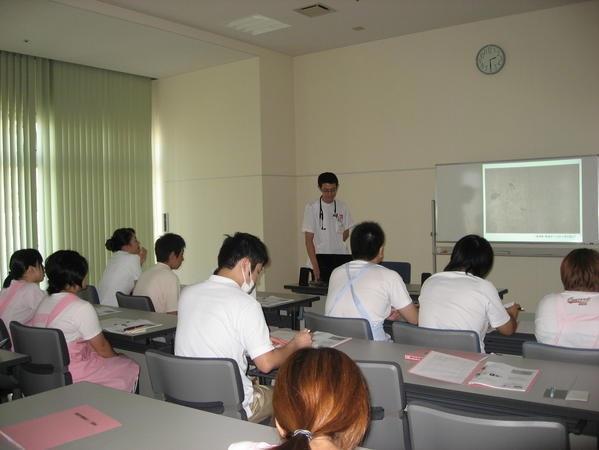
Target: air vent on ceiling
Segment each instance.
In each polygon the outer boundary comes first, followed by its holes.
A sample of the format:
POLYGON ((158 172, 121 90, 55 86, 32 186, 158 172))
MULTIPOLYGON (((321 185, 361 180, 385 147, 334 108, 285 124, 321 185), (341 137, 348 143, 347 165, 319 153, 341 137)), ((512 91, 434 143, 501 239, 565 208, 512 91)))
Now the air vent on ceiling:
POLYGON ((250 33, 248 34, 257 35, 262 34, 290 27, 290 25, 268 17, 257 14, 249 16, 231 22, 226 26, 241 32, 250 33))
POLYGON ((335 10, 323 4, 319 3, 315 3, 315 4, 300 8, 293 10, 299 13, 311 18, 317 17, 329 14, 335 12, 335 10))

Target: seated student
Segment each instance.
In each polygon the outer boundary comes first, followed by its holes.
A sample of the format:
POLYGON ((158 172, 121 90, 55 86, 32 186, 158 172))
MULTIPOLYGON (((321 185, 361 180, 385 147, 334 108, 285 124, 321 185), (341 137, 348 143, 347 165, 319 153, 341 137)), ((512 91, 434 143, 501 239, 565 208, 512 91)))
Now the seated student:
POLYGON ((266 246, 255 236, 244 233, 237 233, 233 236, 226 236, 218 255, 218 267, 214 274, 205 282, 186 287, 181 294, 175 343, 175 354, 179 356, 232 358, 238 363, 245 394, 243 406, 250 421, 260 422, 272 414, 272 392, 270 388, 253 384, 246 374, 247 364, 246 353, 250 356, 259 370, 266 373, 280 366, 294 351, 311 345, 311 337, 307 330, 298 333, 294 339, 282 347, 274 348, 269 337, 269 333, 260 304, 250 295, 259 279, 264 266, 269 260, 266 246))
POLYGON ((184 259, 185 240, 180 236, 172 233, 166 233, 155 241, 155 252, 157 260, 157 264, 142 273, 137 282, 133 291, 133 295, 141 295, 150 297, 156 311, 162 313, 176 313, 180 289, 180 283, 178 277, 173 271, 180 268, 184 259))
POLYGON ((384 257, 385 234, 380 226, 374 222, 364 222, 357 225, 353 230, 350 238, 353 261, 336 268, 331 274, 325 308, 325 315, 334 317, 363 318, 369 321, 373 334, 374 340, 385 341, 391 338, 382 330, 385 319, 396 320, 402 317, 412 324, 418 324, 418 312, 412 301, 401 276, 396 272, 379 265, 384 257))
POLYGON ((275 383, 273 405, 276 427, 284 442, 278 446, 264 443, 241 442, 230 445, 229 450, 287 449, 324 450, 344 450, 356 448, 364 436, 369 423, 369 402, 367 385, 358 366, 345 354, 333 348, 303 349, 294 353, 280 368, 275 383))
POLYGON ((118 306, 116 296, 116 292, 121 292, 128 295, 132 293, 136 281, 141 274, 141 266, 145 262, 147 251, 136 238, 135 230, 131 228, 121 228, 114 231, 112 237, 107 240, 105 244, 106 249, 114 253, 107 265, 98 286, 98 292, 101 304, 113 306, 118 306))
POLYGON ((64 334, 68 347, 70 359, 69 370, 74 382, 87 381, 130 392, 135 390, 139 372, 139 366, 127 357, 117 355, 104 336, 94 308, 90 303, 79 298, 76 293, 87 286, 88 264, 84 257, 75 251, 63 250, 54 253, 47 258, 46 263, 49 296, 42 301, 31 322, 31 326, 61 329, 64 334))
POLYGON ((517 328, 517 317, 520 307, 517 303, 506 309, 503 305, 494 285, 485 279, 492 269, 494 257, 492 247, 486 239, 476 235, 469 235, 462 238, 455 244, 450 261, 444 270, 429 277, 422 286, 419 298, 419 326, 431 328, 475 331, 479 336, 481 352, 484 352, 484 338, 490 325, 504 335, 512 335, 517 328))
POLYGON ((23 249, 14 252, 10 259, 9 266, 9 273, 3 284, 3 288, 0 292, 0 317, 4 322, 8 330, 11 321, 16 321, 26 325, 32 318, 41 301, 48 295, 39 288, 39 284, 44 278, 43 260, 41 255, 36 249, 23 249))
POLYGON ((599 253, 591 249, 577 249, 570 252, 561 263, 560 272, 561 278, 565 291, 561 293, 555 293, 545 296, 540 302, 536 312, 535 321, 535 334, 537 341, 547 344, 567 347, 586 348, 599 348, 599 253))

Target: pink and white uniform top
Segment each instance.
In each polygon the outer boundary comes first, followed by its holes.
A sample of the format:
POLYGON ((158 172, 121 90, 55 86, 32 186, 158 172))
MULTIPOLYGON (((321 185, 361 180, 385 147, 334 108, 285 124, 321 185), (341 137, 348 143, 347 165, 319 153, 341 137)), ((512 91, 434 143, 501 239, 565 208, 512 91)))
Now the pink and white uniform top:
POLYGON ((42 300, 47 297, 47 294, 39 288, 38 284, 28 282, 21 280, 12 280, 10 285, 0 291, 0 317, 3 321, 8 329, 11 321, 15 321, 27 325, 33 317, 42 300))
POLYGON ((104 358, 95 351, 88 341, 102 332, 98 318, 92 305, 73 294, 67 293, 58 293, 50 296, 41 303, 31 322, 31 326, 61 329, 63 333, 68 346, 70 360, 69 369, 74 382, 87 381, 129 392, 134 391, 139 375, 139 366, 127 357, 119 356, 104 358))

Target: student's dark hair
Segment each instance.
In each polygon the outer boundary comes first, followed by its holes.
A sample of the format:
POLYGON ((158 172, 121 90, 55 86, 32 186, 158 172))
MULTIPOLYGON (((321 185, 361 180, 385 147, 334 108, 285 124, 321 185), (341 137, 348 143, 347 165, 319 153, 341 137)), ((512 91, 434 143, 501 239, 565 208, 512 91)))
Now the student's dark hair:
POLYGON ((592 249, 582 248, 573 250, 565 257, 560 266, 560 274, 564 289, 574 291, 599 292, 599 252, 592 249))
POLYGON ((88 272, 88 264, 85 258, 76 251, 68 250, 61 250, 52 254, 47 258, 45 263, 48 286, 47 290, 48 294, 52 294, 60 292, 68 286, 77 286, 82 287, 83 282, 88 272))
POLYGON ((4 288, 8 287, 12 281, 21 279, 29 267, 43 264, 43 258, 37 249, 22 249, 14 252, 11 257, 9 263, 9 272, 3 283, 4 288))
POLYGON ((269 257, 267 248, 263 242, 257 237, 247 233, 237 232, 233 236, 227 235, 222 245, 218 255, 218 270, 224 268, 233 269, 238 261, 243 258, 248 257, 251 263, 251 269, 254 270, 257 264, 267 265, 269 261, 269 257))
POLYGON ((279 425, 285 433, 285 442, 275 448, 281 450, 310 450, 309 438, 300 432, 294 436, 295 430, 308 430, 314 439, 321 436, 329 437, 341 449, 354 449, 362 439, 368 426, 370 410, 367 385, 359 368, 349 356, 333 348, 323 348, 317 349, 307 348, 296 351, 283 363, 278 372, 273 395, 273 413, 279 425))
POLYGON ((384 232, 378 223, 374 222, 362 222, 354 227, 352 231, 350 240, 353 259, 357 259, 369 261, 375 258, 378 254, 380 249, 385 243, 385 236, 384 232))
POLYGON ((166 262, 168 259, 170 254, 173 253, 178 257, 186 246, 184 239, 180 235, 172 233, 167 233, 157 239, 154 246, 156 257, 158 262, 166 262))
POLYGON ((112 252, 116 252, 120 250, 124 246, 130 243, 132 238, 136 233, 133 228, 119 228, 114 231, 112 236, 108 239, 106 241, 105 245, 106 249, 112 252))
POLYGON ((493 250, 489 242, 485 239, 477 235, 467 235, 462 238, 456 243, 452 252, 451 258, 444 271, 462 271, 485 279, 490 272, 493 266, 494 258, 493 250))
POLYGON ((334 184, 338 186, 339 182, 337 177, 334 173, 330 172, 323 172, 325 173, 321 173, 318 177, 318 183, 319 189, 324 184, 334 184))

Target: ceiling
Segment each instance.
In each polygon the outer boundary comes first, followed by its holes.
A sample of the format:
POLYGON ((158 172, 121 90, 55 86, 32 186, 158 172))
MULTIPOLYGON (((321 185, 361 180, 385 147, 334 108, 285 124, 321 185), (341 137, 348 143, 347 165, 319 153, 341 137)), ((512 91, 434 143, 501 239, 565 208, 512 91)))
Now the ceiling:
POLYGON ((320 2, 336 12, 311 19, 293 11, 317 2, 306 0, 21 0, 0 0, 0 49, 39 56, 157 78, 165 77, 239 60, 261 54, 267 49, 294 56, 381 39, 580 2, 589 0, 324 0, 320 2), (291 26, 269 33, 252 35, 226 27, 232 21, 257 14, 279 21, 291 26))

